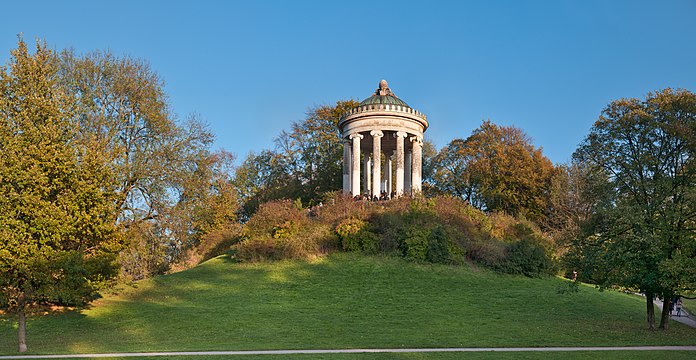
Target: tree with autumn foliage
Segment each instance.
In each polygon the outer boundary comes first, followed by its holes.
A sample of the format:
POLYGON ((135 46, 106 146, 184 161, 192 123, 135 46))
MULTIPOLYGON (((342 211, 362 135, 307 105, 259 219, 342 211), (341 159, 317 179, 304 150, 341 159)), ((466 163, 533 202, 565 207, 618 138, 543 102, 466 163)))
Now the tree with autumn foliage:
POLYGON ((19 352, 27 351, 26 332, 26 319, 33 309, 46 305, 82 305, 96 298, 99 283, 116 275, 115 253, 120 249, 119 237, 115 227, 114 206, 115 194, 109 186, 114 174, 102 163, 101 154, 77 143, 79 129, 73 121, 76 115, 74 99, 59 85, 57 59, 44 43, 38 43, 34 55, 30 54, 24 41, 20 38, 17 49, 12 51, 8 66, 0 70, 0 306, 18 315, 19 352))
POLYGON ((645 99, 619 99, 608 105, 574 155, 575 160, 592 169, 591 174, 602 174, 594 184, 596 191, 609 198, 597 210, 596 220, 585 236, 577 239, 575 248, 584 252, 577 254, 578 265, 594 271, 603 286, 621 286, 640 291, 646 295, 648 328, 653 329, 655 320, 653 302, 655 296, 665 299, 659 328, 667 330, 669 322, 669 303, 673 297, 696 289, 696 94, 685 90, 667 89, 649 94, 645 99))
POLYGON ((485 120, 480 127, 473 131, 472 135, 465 139, 454 139, 438 153, 433 178, 436 186, 443 191, 465 199, 475 207, 489 211, 500 211, 513 215, 521 215, 536 222, 544 221, 548 214, 549 189, 555 172, 552 162, 543 155, 542 149, 534 146, 530 137, 520 129, 512 126, 500 126, 485 120))
POLYGON ((239 192, 239 197, 242 201, 242 216, 247 217, 253 214, 259 205, 267 201, 281 199, 299 199, 305 204, 314 204, 320 202, 326 193, 339 190, 342 186, 342 156, 343 146, 337 124, 343 114, 358 104, 354 101, 339 101, 333 106, 324 105, 309 110, 304 120, 293 122, 289 131, 283 131, 275 138, 275 150, 265 150, 257 154, 250 154, 236 171, 234 183, 239 192))
POLYGON ((100 154, 103 166, 112 170, 113 178, 102 185, 114 191, 115 222, 125 234, 128 244, 119 256, 123 276, 136 280, 167 271, 173 262, 193 246, 197 246, 207 233, 232 225, 236 220, 237 203, 236 194, 230 187, 232 156, 224 151, 211 152, 214 136, 206 125, 194 114, 181 121, 170 111, 162 79, 145 60, 126 56, 117 56, 107 51, 97 51, 81 54, 66 50, 57 55, 59 80, 75 104, 77 137, 75 142, 100 154), (211 216, 213 207, 223 216, 211 216))

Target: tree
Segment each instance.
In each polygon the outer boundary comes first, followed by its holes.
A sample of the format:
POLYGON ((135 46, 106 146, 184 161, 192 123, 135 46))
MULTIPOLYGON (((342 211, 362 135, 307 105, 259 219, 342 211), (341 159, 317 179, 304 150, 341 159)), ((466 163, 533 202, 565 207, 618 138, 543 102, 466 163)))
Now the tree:
POLYGON ((305 203, 313 204, 320 201, 324 193, 341 189, 342 185, 342 167, 343 145, 338 128, 338 123, 342 115, 352 108, 358 105, 355 101, 339 101, 333 106, 320 106, 309 110, 305 119, 301 122, 293 122, 290 132, 283 131, 276 139, 277 152, 285 159, 283 163, 287 166, 286 172, 301 185, 297 194, 288 194, 292 198, 299 198, 305 203))
POLYGON ((240 217, 243 221, 249 219, 263 203, 272 200, 287 198, 293 198, 293 194, 298 194, 301 184, 286 171, 287 167, 284 157, 270 150, 264 150, 257 154, 251 152, 236 170, 232 183, 237 192, 237 196, 241 203, 240 217))
POLYGON ((46 304, 67 305, 82 305, 95 298, 98 283, 115 275, 114 256, 119 247, 118 237, 114 229, 113 208, 114 193, 107 187, 102 186, 104 180, 111 177, 110 169, 104 167, 98 154, 76 142, 77 134, 75 124, 71 121, 75 112, 73 99, 64 92, 59 82, 54 54, 39 42, 34 55, 30 55, 24 41, 20 38, 17 49, 12 51, 9 66, 0 72, 0 306, 18 314, 19 352, 26 351, 26 315, 33 308, 46 304))
POLYGON ((454 139, 449 144, 442 148, 436 157, 435 161, 436 165, 433 174, 433 182, 440 191, 447 194, 464 199, 479 209, 484 205, 476 195, 479 193, 477 184, 473 183, 470 174, 467 170, 472 158, 468 153, 465 140, 460 139, 454 139))
MULTIPOLYGON (((438 151, 434 143, 428 139, 424 139, 422 149, 422 182, 423 180, 422 191, 424 195, 429 197, 443 194, 435 185, 434 177, 436 172, 438 151)), ((392 175, 394 179, 396 170, 394 166, 392 175)))
MULTIPOLYGON (((126 233, 130 243, 120 257, 124 275, 137 279, 164 272, 186 247, 197 242, 200 236, 191 218, 195 208, 202 208, 209 197, 219 195, 221 181, 230 180, 230 173, 224 162, 230 162, 229 156, 222 153, 213 153, 209 150, 214 138, 209 129, 194 114, 183 121, 177 121, 175 115, 170 112, 163 87, 164 82, 146 61, 125 56, 120 58, 108 52, 93 52, 80 56, 71 51, 63 51, 59 57, 61 82, 75 102, 79 133, 76 142, 101 154, 103 165, 111 169, 114 177, 101 185, 113 189, 115 194, 116 224, 126 233)), ((229 202, 228 210, 236 211, 237 202, 229 202)))
POLYGON ((608 105, 574 155, 576 160, 594 168, 594 172, 605 174, 605 183, 597 186, 610 189, 609 199, 600 210, 602 221, 594 227, 593 235, 585 240, 593 243, 586 256, 597 258, 606 274, 603 285, 617 285, 639 290, 646 295, 648 326, 654 329, 653 298, 660 295, 665 301, 659 328, 668 329, 669 301, 676 295, 696 288, 696 197, 696 95, 688 91, 668 89, 648 94, 644 101, 636 99, 620 99, 608 105))
POLYGON ((549 186, 554 175, 554 167, 550 160, 544 156, 542 150, 533 146, 529 137, 521 130, 515 127, 505 127, 496 125, 487 120, 466 139, 455 139, 438 153, 438 165, 434 178, 437 186, 447 193, 463 198, 478 208, 490 211, 502 211, 512 215, 523 215, 533 221, 540 222, 548 215, 549 186))
POLYGON ((255 212, 259 205, 267 201, 282 199, 300 199, 303 204, 314 204, 320 202, 326 193, 338 190, 342 187, 342 167, 343 145, 337 125, 340 118, 346 111, 357 105, 355 101, 339 101, 333 106, 322 106, 309 110, 305 119, 300 122, 293 122, 290 131, 283 131, 275 138, 275 150, 265 150, 257 154, 251 153, 236 171, 234 182, 239 198, 242 202, 242 217, 247 219, 255 212))
POLYGON ((549 191, 550 192, 548 216, 543 226, 557 245, 557 251, 562 253, 570 249, 572 244, 578 245, 574 242, 584 234, 591 235, 594 231, 592 225, 598 222, 597 214, 610 198, 610 192, 606 187, 606 174, 580 162, 575 161, 568 164, 563 164, 556 167, 549 191))

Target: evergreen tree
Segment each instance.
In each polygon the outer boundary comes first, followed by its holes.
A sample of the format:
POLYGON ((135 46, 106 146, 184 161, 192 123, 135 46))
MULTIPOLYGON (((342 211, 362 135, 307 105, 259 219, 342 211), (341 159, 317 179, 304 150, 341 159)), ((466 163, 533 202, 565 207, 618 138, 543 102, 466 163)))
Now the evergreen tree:
POLYGON ((26 316, 32 309, 44 304, 81 305, 95 298, 98 283, 115 275, 114 254, 118 249, 118 239, 114 231, 113 206, 113 193, 103 186, 103 181, 111 176, 97 155, 75 143, 74 104, 58 84, 56 58, 45 44, 38 43, 35 54, 30 55, 24 41, 20 38, 17 49, 12 51, 9 64, 0 73, 0 306, 18 315, 19 352, 26 351, 26 316))

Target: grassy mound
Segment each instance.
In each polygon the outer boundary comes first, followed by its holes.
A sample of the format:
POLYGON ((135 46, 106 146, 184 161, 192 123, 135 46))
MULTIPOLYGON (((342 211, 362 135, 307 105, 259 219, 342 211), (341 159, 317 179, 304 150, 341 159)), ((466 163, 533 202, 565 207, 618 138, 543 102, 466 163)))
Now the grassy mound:
MULTIPOLYGON (((458 266, 417 264, 400 258, 365 256, 349 253, 338 253, 312 261, 288 261, 238 264, 222 256, 187 271, 146 280, 122 294, 101 299, 88 309, 29 320, 28 339, 31 352, 52 353, 137 351, 229 350, 315 348, 492 347, 653 345, 696 345, 696 330, 673 322, 669 334, 644 330, 644 301, 638 297, 616 292, 599 292, 593 288, 581 286, 578 292, 558 292, 569 283, 553 277, 540 279, 500 274, 491 271, 458 266)), ((3 318, 0 324, 0 354, 14 354, 16 331, 13 319, 3 318)))

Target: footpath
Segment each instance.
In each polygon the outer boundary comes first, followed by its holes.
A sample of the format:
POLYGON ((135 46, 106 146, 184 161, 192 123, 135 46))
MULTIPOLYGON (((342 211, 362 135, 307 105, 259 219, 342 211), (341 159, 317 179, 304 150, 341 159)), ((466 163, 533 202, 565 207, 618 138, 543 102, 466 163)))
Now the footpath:
MULTIPOLYGON (((672 315, 669 319, 674 320, 692 327, 696 328, 696 321, 693 314, 688 313, 685 308, 684 310, 682 307, 681 316, 672 315)), ((655 303, 659 308, 661 312, 663 306, 663 302, 658 299, 655 299, 655 303)), ((656 316, 659 320, 659 314, 656 314, 656 316)))

